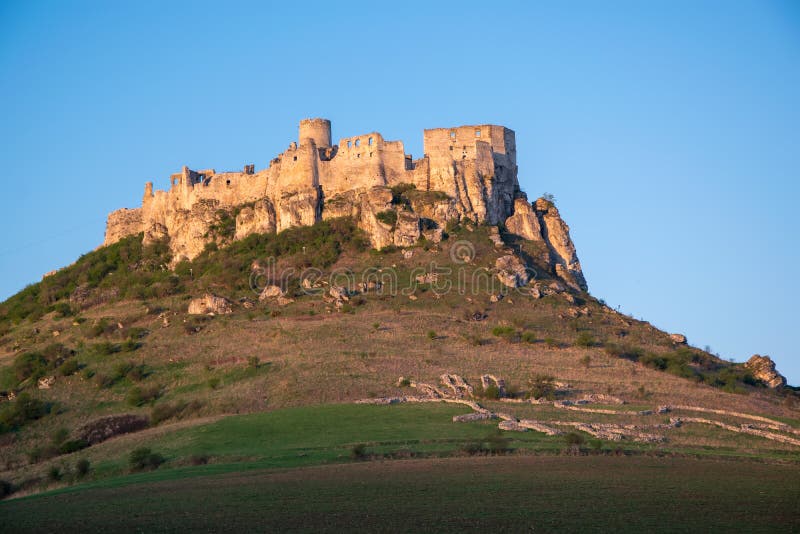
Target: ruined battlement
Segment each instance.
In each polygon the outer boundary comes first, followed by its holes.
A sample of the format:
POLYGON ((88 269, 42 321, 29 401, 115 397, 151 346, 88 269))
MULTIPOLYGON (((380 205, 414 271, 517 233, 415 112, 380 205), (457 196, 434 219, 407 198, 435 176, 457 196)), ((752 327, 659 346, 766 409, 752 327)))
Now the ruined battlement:
MULTIPOLYGON (((145 243, 168 238, 175 262, 195 258, 211 240, 223 243, 252 234, 280 231, 288 227, 313 224, 323 219, 345 216, 352 217, 369 236, 374 247, 381 248, 389 245, 410 246, 423 236, 432 241, 439 240, 447 222, 468 218, 477 223, 515 225, 539 240, 537 217, 546 217, 546 209, 533 212, 518 184, 515 133, 501 125, 475 125, 428 129, 423 132, 424 154, 416 160, 406 152, 402 141, 386 139, 377 131, 340 138, 338 144, 332 145, 331 124, 327 119, 311 118, 300 121, 297 141, 291 141, 286 150, 272 158, 267 168, 256 170, 253 164, 245 164, 242 171, 218 172, 214 169, 193 170, 186 166, 170 176, 168 190, 155 190, 152 182, 146 182, 141 208, 117 210, 108 216, 104 245, 111 244, 126 236, 143 233, 145 243), (392 187, 406 183, 418 191, 416 204, 402 209, 392 204, 392 187), (378 215, 389 210, 397 211, 396 224, 385 224, 386 217, 378 215), (234 213, 236 218, 234 231, 219 222, 234 213), (228 233, 219 234, 222 225, 228 233)), ((572 246, 566 242, 553 248, 564 272, 580 268, 576 258, 558 253, 559 248, 572 246)))

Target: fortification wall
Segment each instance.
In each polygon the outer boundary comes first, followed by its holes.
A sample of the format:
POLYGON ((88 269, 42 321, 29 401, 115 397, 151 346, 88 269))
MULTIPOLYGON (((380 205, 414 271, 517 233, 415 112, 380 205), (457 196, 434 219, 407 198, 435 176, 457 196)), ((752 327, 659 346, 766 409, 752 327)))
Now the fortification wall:
POLYGON ((207 241, 214 238, 212 230, 219 221, 219 211, 258 202, 259 210, 242 217, 235 236, 240 237, 257 228, 273 228, 279 231, 290 226, 312 224, 323 217, 323 199, 338 197, 352 200, 353 207, 341 206, 334 210, 359 214, 362 226, 372 234, 375 246, 392 239, 374 218, 375 213, 386 209, 386 187, 411 182, 418 190, 444 192, 451 198, 449 206, 437 208, 436 213, 469 217, 475 220, 497 224, 513 213, 513 201, 518 191, 514 132, 501 126, 484 125, 424 130, 425 156, 412 162, 401 141, 387 141, 377 132, 341 138, 338 145, 331 146, 330 122, 324 119, 304 119, 299 126, 299 143, 293 142, 265 168, 256 172, 250 164, 241 172, 217 172, 213 169, 193 171, 187 167, 170 176, 170 188, 166 191, 154 191, 151 182, 146 185, 141 209, 115 212, 108 218, 106 245, 132 233, 144 232, 147 241, 169 237, 175 254, 191 258, 200 252, 207 241), (357 194, 341 196, 349 191, 357 194))

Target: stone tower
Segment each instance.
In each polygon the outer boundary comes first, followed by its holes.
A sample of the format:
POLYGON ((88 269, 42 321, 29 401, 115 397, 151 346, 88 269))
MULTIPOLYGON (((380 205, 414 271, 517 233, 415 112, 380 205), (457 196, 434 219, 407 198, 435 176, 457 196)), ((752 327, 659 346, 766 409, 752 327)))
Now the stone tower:
POLYGON ((299 145, 308 144, 310 140, 319 148, 331 146, 331 121, 321 118, 301 119, 299 127, 299 145))

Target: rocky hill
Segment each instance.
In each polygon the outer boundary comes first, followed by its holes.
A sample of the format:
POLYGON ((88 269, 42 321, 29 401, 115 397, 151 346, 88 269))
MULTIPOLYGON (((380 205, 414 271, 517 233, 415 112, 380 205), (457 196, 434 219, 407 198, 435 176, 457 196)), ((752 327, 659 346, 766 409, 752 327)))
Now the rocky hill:
MULTIPOLYGON (((377 133, 343 139, 332 147, 327 121, 303 121, 299 140, 262 172, 248 166, 243 173, 184 172, 173 177, 170 191, 154 191, 148 183, 142 207, 110 214, 104 245, 0 304, 0 478, 22 492, 59 484, 53 472, 79 456, 98 465, 97 477, 122 473, 118 457, 141 440, 156 444, 176 432, 234 414, 323 404, 392 405, 446 403, 461 407, 452 424, 485 424, 512 436, 532 431, 544 437, 534 446, 549 450, 574 431, 628 453, 699 454, 711 447, 735 455, 796 459, 800 438, 797 392, 786 384, 768 357, 755 356, 745 364, 728 362, 688 344, 686 338, 617 312, 590 295, 567 227, 550 197, 529 202, 518 185, 513 131, 495 125, 425 131, 426 156, 415 161, 404 155, 401 143, 384 141, 377 133)), ((229 452, 215 461, 242 461, 229 452)), ((173 466, 191 460, 174 455, 173 466)), ((447 438, 444 451, 459 440, 447 438)), ((305 454, 305 444, 291 454, 305 454)))

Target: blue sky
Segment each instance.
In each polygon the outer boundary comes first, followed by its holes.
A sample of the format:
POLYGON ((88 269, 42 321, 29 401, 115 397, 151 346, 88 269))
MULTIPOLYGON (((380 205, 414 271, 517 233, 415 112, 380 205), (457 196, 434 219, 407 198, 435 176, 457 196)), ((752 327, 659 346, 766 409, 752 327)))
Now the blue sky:
POLYGON ((262 168, 295 138, 298 119, 320 115, 332 119, 335 138, 379 129, 388 139, 402 139, 415 158, 422 154, 422 128, 481 123, 499 123, 516 130, 521 184, 531 197, 550 191, 570 225, 592 294, 667 331, 686 333, 691 343, 740 361, 755 353, 770 354, 793 384, 800 384, 800 341, 795 337, 797 308, 800 153, 800 6, 797 2, 742 1, 453 3, 307 2, 48 2, 3 0, 0 7, 0 147, 4 192, 0 199, 0 299, 102 243, 105 215, 118 207, 139 205, 145 180, 163 189, 181 165, 230 171, 250 162, 262 168))

